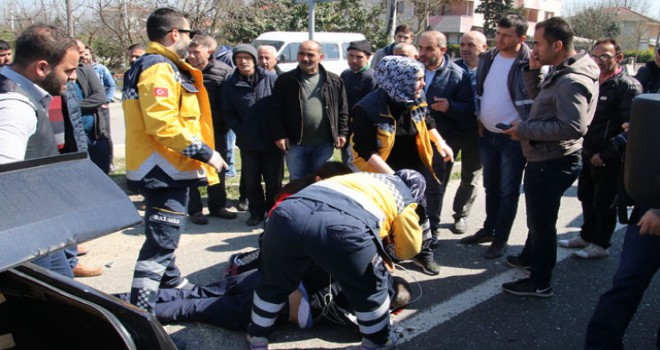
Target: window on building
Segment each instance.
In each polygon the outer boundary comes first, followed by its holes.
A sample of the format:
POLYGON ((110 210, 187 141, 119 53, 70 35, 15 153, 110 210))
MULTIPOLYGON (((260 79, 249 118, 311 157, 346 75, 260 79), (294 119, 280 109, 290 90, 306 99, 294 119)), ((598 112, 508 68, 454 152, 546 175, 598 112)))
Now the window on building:
POLYGON ((440 15, 446 16, 451 15, 451 8, 450 4, 442 4, 440 8, 440 15))
POLYGON ((401 15, 405 14, 405 3, 403 1, 399 1, 398 3, 397 1, 397 13, 401 15))

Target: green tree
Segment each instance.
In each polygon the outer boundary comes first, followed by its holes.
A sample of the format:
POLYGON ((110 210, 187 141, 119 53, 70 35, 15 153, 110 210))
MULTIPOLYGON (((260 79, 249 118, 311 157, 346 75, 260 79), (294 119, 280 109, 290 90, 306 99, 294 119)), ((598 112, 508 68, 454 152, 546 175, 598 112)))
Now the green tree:
POLYGON ((588 7, 590 8, 585 8, 573 16, 569 17, 568 20, 576 35, 576 36, 586 38, 591 40, 592 44, 597 40, 606 37, 615 38, 620 34, 621 29, 614 16, 609 13, 603 12, 601 7, 588 7))
MULTIPOLYGON (((232 44, 241 43, 249 43, 262 33, 269 31, 308 31, 308 5, 295 5, 289 0, 256 0, 249 6, 235 9, 224 22, 222 28, 222 34, 224 39, 232 44)), ((374 47, 383 46, 387 40, 382 28, 384 28, 383 20, 379 19, 380 15, 384 10, 383 6, 365 7, 360 0, 344 0, 337 2, 315 4, 315 31, 338 31, 363 33, 374 47)))
POLYGON ((476 13, 484 14, 484 32, 488 38, 494 38, 496 31, 498 20, 510 13, 520 12, 513 7, 513 0, 484 0, 475 10, 476 13))

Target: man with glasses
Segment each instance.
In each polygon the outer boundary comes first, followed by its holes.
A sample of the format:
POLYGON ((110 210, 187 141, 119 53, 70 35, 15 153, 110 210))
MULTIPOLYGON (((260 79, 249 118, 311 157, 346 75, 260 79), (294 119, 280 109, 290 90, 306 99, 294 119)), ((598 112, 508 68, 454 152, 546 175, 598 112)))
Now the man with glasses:
POLYGON ((175 263, 174 251, 177 247, 185 222, 188 188, 219 182, 217 174, 227 165, 214 147, 212 121, 208 96, 203 83, 202 72, 186 63, 192 32, 188 21, 183 13, 169 8, 160 8, 151 13, 147 20, 147 32, 150 42, 144 55, 135 62, 127 73, 129 83, 125 86, 123 107, 126 120, 126 174, 128 182, 135 186, 145 198, 145 242, 140 250, 134 272, 131 290, 130 302, 153 314, 158 290, 162 285, 188 289, 191 285, 181 274, 175 263))
POLYGON ((627 140, 623 135, 622 124, 628 122, 633 99, 642 92, 642 87, 637 80, 625 74, 621 66, 623 56, 620 45, 613 39, 602 39, 594 44, 592 57, 600 69, 599 82, 599 99, 594 117, 584 138, 582 153, 582 169, 578 179, 578 198, 582 202, 583 214, 583 224, 579 235, 569 240, 559 240, 560 245, 567 248, 582 248, 574 253, 576 257, 587 259, 606 257, 609 253, 610 240, 616 225, 616 209, 612 204, 617 194, 619 174, 627 140))

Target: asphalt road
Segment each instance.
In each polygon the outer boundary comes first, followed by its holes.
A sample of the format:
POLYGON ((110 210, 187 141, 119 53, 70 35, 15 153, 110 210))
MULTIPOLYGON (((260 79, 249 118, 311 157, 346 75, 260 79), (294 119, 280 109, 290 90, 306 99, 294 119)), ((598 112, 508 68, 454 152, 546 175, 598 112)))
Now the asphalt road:
MULTIPOLYGON (((480 256, 487 246, 463 246, 456 243, 462 236, 454 235, 447 229, 442 232, 441 245, 434 253, 442 268, 440 276, 428 276, 420 272, 411 264, 402 264, 409 270, 396 272, 412 283, 414 292, 420 298, 396 317, 402 330, 400 349, 580 349, 583 343, 586 326, 600 295, 608 288, 617 265, 623 237, 623 228, 619 227, 614 235, 609 257, 597 260, 582 260, 572 257, 568 249, 558 248, 558 260, 554 280, 554 297, 547 299, 511 296, 501 291, 500 284, 523 277, 522 273, 507 267, 503 259, 485 260, 480 256)), ((257 247, 258 230, 251 230, 245 224, 248 214, 240 212, 237 220, 210 219, 210 225, 196 226, 189 221, 177 252, 177 264, 193 283, 206 284, 221 278, 229 254, 257 247)), ((81 257, 81 263, 108 266, 102 276, 79 280, 96 288, 111 293, 128 291, 137 254, 143 240, 141 225, 84 244, 92 250, 87 256, 81 257)), ((279 327, 271 342, 271 349, 333 349, 356 348, 360 338, 353 329, 321 321, 310 330, 300 330, 292 326, 279 327)), ((198 323, 183 323, 165 326, 169 333, 175 334, 188 342, 188 349, 246 349, 245 333, 228 331, 215 326, 198 323)), ((660 286, 656 278, 651 284, 639 309, 629 328, 626 339, 626 349, 654 349, 660 306, 660 286)), ((557 227, 560 237, 571 237, 577 233, 581 224, 581 211, 574 184, 563 198, 557 227)), ((517 217, 511 234, 509 252, 519 253, 526 237, 524 194, 522 194, 517 217)), ((484 219, 484 196, 481 190, 469 219, 470 233, 477 231, 484 219)), ((119 104, 114 103, 112 114, 116 157, 121 156, 120 127, 124 117, 114 112, 119 104)), ((444 205, 443 223, 451 223, 451 202, 459 181, 450 181, 444 205)), ((132 198, 139 207, 139 197, 132 198)))

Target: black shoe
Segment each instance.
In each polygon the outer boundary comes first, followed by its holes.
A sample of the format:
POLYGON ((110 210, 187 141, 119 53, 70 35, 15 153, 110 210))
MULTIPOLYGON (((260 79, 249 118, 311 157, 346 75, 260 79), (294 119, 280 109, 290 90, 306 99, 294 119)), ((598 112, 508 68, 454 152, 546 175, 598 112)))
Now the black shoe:
POLYGON ((176 336, 170 335, 170 338, 175 345, 178 350, 185 350, 187 347, 187 342, 180 338, 176 336))
POLYGON ((551 286, 540 288, 529 278, 525 278, 514 282, 506 283, 502 285, 503 290, 511 294, 522 296, 549 297, 553 297, 553 290, 551 286))
POLYGON ((247 225, 250 226, 256 226, 263 222, 264 221, 263 217, 255 216, 251 216, 246 222, 247 225))
POLYGON ((439 238, 441 234, 441 229, 439 228, 431 228, 431 233, 435 238, 439 238))
POLYGON ((483 256, 487 259, 493 259, 501 257, 503 255, 507 248, 507 243, 503 241, 495 240, 494 240, 490 246, 485 252, 483 256))
POLYGON ((459 240, 459 243, 462 244, 472 245, 476 244, 492 242, 493 240, 493 236, 492 232, 487 231, 486 229, 482 228, 474 234, 470 236, 465 237, 459 240))
POLYGON ((430 275, 438 275, 440 272, 440 266, 434 260, 432 254, 419 254, 413 258, 412 261, 417 266, 421 267, 424 272, 430 275))
POLYGON ((247 198, 239 200, 239 202, 237 208, 240 211, 247 211, 249 207, 249 202, 247 198))
POLYGON ((204 225, 208 224, 208 220, 205 215, 201 212, 197 212, 190 215, 190 218, 193 223, 197 225, 204 225))
POLYGON ((461 217, 463 218, 456 219, 454 225, 452 226, 451 231, 455 234, 463 234, 467 231, 468 227, 466 217, 461 217))
POLYGON ((238 215, 236 212, 229 211, 227 208, 223 207, 223 208, 209 210, 209 215, 212 216, 221 218, 226 219, 236 219, 238 215))
POLYGON ((519 269, 520 270, 524 273, 528 275, 532 274, 531 273, 531 266, 522 262, 519 256, 510 255, 506 257, 506 262, 508 266, 519 269))

